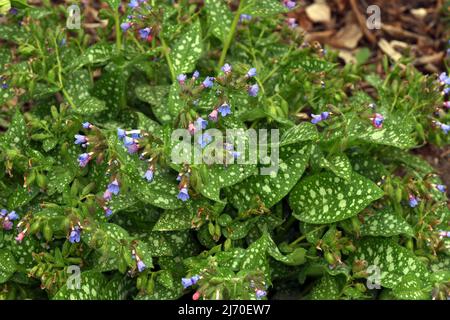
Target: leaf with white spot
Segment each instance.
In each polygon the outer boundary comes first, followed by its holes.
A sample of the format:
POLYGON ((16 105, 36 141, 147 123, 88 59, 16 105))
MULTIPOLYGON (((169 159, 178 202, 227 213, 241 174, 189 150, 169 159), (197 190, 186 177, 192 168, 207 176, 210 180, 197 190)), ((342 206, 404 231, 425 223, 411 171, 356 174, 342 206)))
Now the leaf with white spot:
POLYGON ((39 192, 39 188, 36 186, 32 186, 29 190, 20 185, 17 185, 16 189, 15 187, 15 191, 8 199, 8 207, 11 209, 17 209, 25 205, 31 201, 34 197, 36 197, 39 192))
POLYGON ((0 136, 0 146, 9 149, 20 148, 26 146, 29 139, 27 137, 26 125, 25 120, 21 112, 17 109, 6 132, 0 136))
POLYGON ((403 234, 413 236, 413 230, 411 226, 400 216, 391 209, 390 208, 386 208, 378 212, 373 215, 366 217, 364 222, 361 227, 361 235, 376 236, 383 236, 388 237, 396 235, 403 234))
POLYGON ((52 300, 106 300, 108 295, 106 290, 108 282, 106 278, 102 273, 95 271, 87 271, 80 274, 80 288, 77 288, 75 281, 71 282, 69 281, 61 287, 59 291, 53 296, 52 300))
POLYGON ((314 224, 322 224, 340 221, 356 215, 372 202, 380 198, 384 195, 383 191, 372 182, 356 173, 353 173, 349 182, 329 172, 327 172, 307 177, 299 182, 290 194, 289 203, 294 212, 293 214, 298 220, 314 224))
POLYGON ((175 74, 176 75, 193 71, 197 62, 200 57, 202 53, 201 29, 200 25, 200 21, 198 19, 190 25, 182 34, 180 39, 175 43, 171 50, 170 55, 172 61, 175 74))
POLYGON ((48 194, 51 195, 57 192, 62 193, 66 190, 68 185, 72 182, 75 177, 76 173, 75 171, 71 170, 71 168, 67 166, 60 166, 58 167, 54 167, 53 170, 48 173, 48 194))
POLYGON ((162 128, 160 124, 153 120, 148 117, 142 113, 140 112, 136 112, 136 113, 138 117, 138 127, 158 137, 162 137, 162 128))
POLYGON ((330 170, 336 175, 348 181, 351 179, 352 172, 353 172, 351 164, 349 160, 345 154, 338 154, 333 156, 329 159, 323 158, 321 160, 321 166, 330 170))
POLYGON ((126 83, 129 76, 129 71, 125 68, 116 64, 110 63, 104 68, 104 72, 100 78, 95 83, 92 95, 100 100, 104 101, 107 109, 106 116, 111 119, 119 114, 126 106, 126 83))
POLYGON ((185 105, 185 101, 182 100, 179 93, 180 89, 180 87, 178 83, 174 82, 171 86, 169 92, 168 100, 166 109, 165 113, 167 114, 167 106, 169 112, 173 119, 176 118, 185 105))
POLYGON ((381 238, 364 238, 356 244, 357 246, 357 250, 353 256, 353 260, 365 260, 368 266, 374 266, 379 268, 380 274, 381 286, 388 288, 393 288, 402 282, 402 277, 408 274, 413 274, 421 278, 426 279, 430 276, 425 265, 419 260, 416 257, 413 252, 395 243, 391 239, 381 238))
POLYGON ((246 4, 245 9, 243 13, 255 16, 263 17, 277 15, 275 14, 284 13, 289 10, 283 5, 282 5, 281 1, 275 0, 251 0, 246 4))
POLYGON ((198 209, 198 202, 197 201, 193 202, 186 203, 186 207, 174 210, 167 210, 162 213, 158 221, 155 225, 152 230, 155 231, 166 231, 185 230, 191 228, 192 220, 194 216, 198 209))
POLYGON ((350 120, 348 131, 349 131, 349 138, 377 144, 392 146, 402 149, 408 149, 416 145, 416 140, 411 136, 411 132, 408 126, 403 126, 401 120, 393 117, 386 117, 382 130, 375 128, 368 123, 365 123, 361 120, 350 120))
POLYGON ((317 281, 311 291, 310 296, 310 300, 337 300, 340 298, 340 294, 341 290, 338 282, 337 277, 333 277, 328 275, 324 275, 317 281))
POLYGON ((302 147, 295 145, 290 145, 280 149, 280 156, 277 173, 273 172, 269 175, 255 175, 248 178, 242 182, 226 189, 227 199, 241 212, 245 211, 252 208, 257 204, 256 200, 259 199, 267 208, 271 207, 287 195, 298 181, 302 175, 306 167, 310 155, 311 149, 310 144, 302 147))
POLYGON ((350 162, 352 163, 353 170, 359 174, 375 182, 379 182, 382 178, 382 177, 387 175, 388 173, 384 165, 373 157, 364 156, 358 155, 360 156, 355 156, 350 158, 350 162))
POLYGON ((87 116, 99 113, 105 110, 106 108, 105 102, 94 97, 90 96, 89 96, 81 102, 81 104, 74 111, 79 114, 87 116))
POLYGON ((218 164, 215 164, 208 168, 207 173, 208 176, 200 187, 199 190, 204 196, 212 200, 217 201, 221 201, 220 196, 220 189, 227 187, 232 186, 250 176, 257 174, 257 170, 256 165, 246 164, 233 164, 226 166, 218 164))
POLYGON ((237 219, 230 223, 227 227, 222 230, 223 235, 228 239, 233 240, 237 240, 245 238, 248 234, 249 232, 254 226, 258 219, 257 217, 249 219, 241 220, 237 219))
POLYGON ((88 232, 83 232, 82 239, 84 242, 89 244, 94 241, 101 241, 101 246, 96 248, 95 266, 94 269, 102 272, 116 270, 118 267, 121 256, 121 246, 122 248, 121 240, 127 240, 129 236, 127 231, 118 225, 111 223, 103 223, 98 225, 98 229, 92 233, 88 232))
POLYGON ((416 170, 420 173, 424 175, 437 171, 424 159, 420 156, 411 154, 407 151, 394 148, 389 149, 391 150, 386 151, 385 156, 387 159, 397 161, 408 167, 416 170))
POLYGON ((312 140, 310 141, 316 141, 319 139, 319 135, 316 126, 308 122, 305 122, 290 128, 282 134, 280 141, 280 146, 283 146, 300 142, 312 140))
POLYGON ((426 285, 422 279, 417 276, 413 274, 409 274, 403 277, 402 277, 400 282, 393 288, 392 292, 398 299, 405 300, 429 300, 431 297, 431 287, 426 285))
POLYGON ((64 86, 69 97, 77 108, 80 106, 84 100, 90 96, 91 82, 90 78, 89 73, 86 69, 81 69, 76 71, 68 73, 65 77, 64 86))
POLYGON ((165 104, 167 98, 170 90, 173 90, 171 86, 150 86, 146 85, 144 86, 140 86, 135 89, 135 92, 138 99, 147 103, 151 105, 151 109, 156 118, 162 123, 168 123, 172 122, 174 118, 171 114, 167 112, 167 108, 165 104))
POLYGON ((68 70, 78 69, 86 65, 96 65, 103 64, 110 60, 112 55, 113 49, 110 44, 99 43, 94 45, 87 48, 85 52, 74 60, 72 62, 67 68, 68 70))
POLYGON ((13 24, 11 25, 3 24, 1 25, 0 26, 0 39, 14 42, 18 43, 22 43, 27 37, 27 33, 23 27, 19 27, 18 25, 13 24))
POLYGON ((233 18, 233 16, 227 4, 224 0, 205 0, 205 6, 208 16, 209 20, 209 24, 211 29, 212 34, 222 41, 226 41, 225 40, 229 33, 233 18))
POLYGON ((16 269, 16 263, 14 257, 9 250, 4 249, 0 249, 0 284, 4 283, 15 273, 16 269))
POLYGON ((332 70, 336 65, 328 61, 322 59, 318 59, 306 56, 305 56, 300 59, 294 61, 293 64, 294 67, 300 68, 309 73, 328 72, 332 70))

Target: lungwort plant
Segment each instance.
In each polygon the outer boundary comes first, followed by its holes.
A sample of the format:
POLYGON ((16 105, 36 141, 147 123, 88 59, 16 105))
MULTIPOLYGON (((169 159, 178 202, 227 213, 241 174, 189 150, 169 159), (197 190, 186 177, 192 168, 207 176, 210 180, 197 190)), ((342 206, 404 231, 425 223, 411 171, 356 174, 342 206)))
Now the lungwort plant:
POLYGON ((448 146, 450 129, 449 102, 450 79, 445 72, 439 75, 423 75, 406 60, 395 63, 385 57, 381 74, 361 57, 356 64, 340 65, 336 53, 304 40, 295 20, 285 14, 298 5, 295 1, 261 0, 222 1, 218 0, 192 1, 112 0, 104 2, 98 18, 102 25, 94 30, 87 27, 81 6, 80 28, 66 28, 68 19, 77 22, 76 12, 62 5, 29 6, 24 1, 2 1, 3 22, 0 26, 1 126, 6 130, 0 134, 0 297, 6 299, 176 299, 189 294, 194 299, 266 299, 285 297, 300 299, 447 299, 449 292, 450 271, 449 244, 449 215, 445 185, 430 165, 412 151, 426 144, 448 146), (183 161, 175 161, 173 154, 189 151, 183 161), (258 161, 248 162, 252 152, 258 161))

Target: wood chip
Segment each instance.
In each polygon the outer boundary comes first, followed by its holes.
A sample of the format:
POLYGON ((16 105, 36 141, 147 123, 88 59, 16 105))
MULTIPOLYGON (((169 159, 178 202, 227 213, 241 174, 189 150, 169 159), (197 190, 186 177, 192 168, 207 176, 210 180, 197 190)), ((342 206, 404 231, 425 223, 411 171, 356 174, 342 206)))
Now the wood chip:
POLYGON ((378 45, 382 51, 386 54, 392 59, 396 62, 400 60, 402 56, 400 53, 395 50, 387 40, 383 38, 384 39, 379 40, 378 45))
POLYGON ((333 46, 340 48, 352 49, 356 48, 360 39, 362 38, 363 34, 357 24, 350 24, 342 28, 330 42, 333 46))
POLYGON ((331 12, 330 8, 326 3, 325 1, 316 1, 315 3, 308 6, 305 10, 308 17, 311 21, 316 22, 330 22, 331 18, 331 12))

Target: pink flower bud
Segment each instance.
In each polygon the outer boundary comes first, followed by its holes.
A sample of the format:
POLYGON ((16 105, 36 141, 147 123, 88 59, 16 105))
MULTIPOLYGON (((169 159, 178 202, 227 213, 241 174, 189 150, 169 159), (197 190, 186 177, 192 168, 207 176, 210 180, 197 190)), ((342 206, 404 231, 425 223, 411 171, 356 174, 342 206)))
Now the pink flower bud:
POLYGON ((200 292, 198 291, 196 291, 192 297, 193 300, 198 300, 200 297, 200 292))

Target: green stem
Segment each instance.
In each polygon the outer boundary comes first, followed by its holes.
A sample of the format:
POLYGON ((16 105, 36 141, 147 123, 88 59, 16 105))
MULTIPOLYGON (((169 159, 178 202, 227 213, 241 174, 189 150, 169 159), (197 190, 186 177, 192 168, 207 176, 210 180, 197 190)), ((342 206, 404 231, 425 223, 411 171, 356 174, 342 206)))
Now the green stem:
POLYGON ((229 34, 228 32, 228 37, 227 37, 220 57, 218 69, 219 68, 224 64, 227 52, 230 46, 234 36, 239 20, 240 16, 243 6, 244 0, 241 0, 238 8, 235 14, 231 27, 229 34))
POLYGON ((119 12, 117 9, 114 14, 115 24, 116 42, 116 50, 119 51, 121 50, 122 46, 122 35, 120 25, 120 17, 119 12))
POLYGON ((307 233, 296 239, 296 240, 289 244, 289 246, 293 246, 305 239, 309 234, 316 232, 324 228, 325 227, 327 227, 324 225, 322 226, 321 226, 307 233))
POLYGON ((169 49, 163 37, 160 37, 161 44, 163 48, 163 52, 169 68, 171 75, 172 81, 175 81, 176 77, 174 70, 172 61, 169 54, 169 49))

